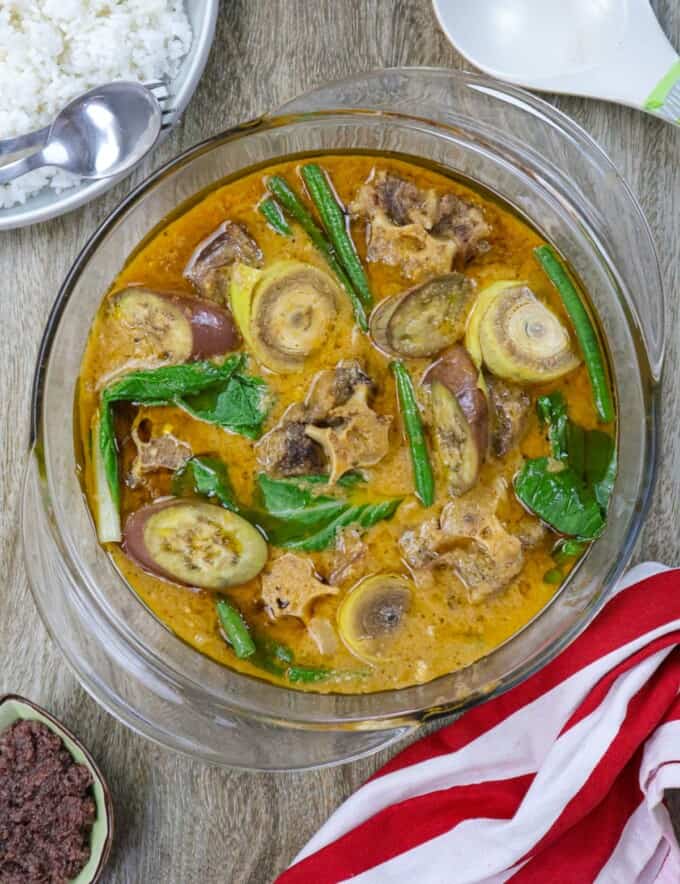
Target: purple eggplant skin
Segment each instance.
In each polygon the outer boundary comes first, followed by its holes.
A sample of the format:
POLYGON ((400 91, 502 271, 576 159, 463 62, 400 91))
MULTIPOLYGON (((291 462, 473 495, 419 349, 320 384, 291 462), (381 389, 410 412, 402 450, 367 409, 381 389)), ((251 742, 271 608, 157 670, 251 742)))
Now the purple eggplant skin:
POLYGON ((113 303, 124 309, 128 324, 132 319, 136 335, 145 336, 145 324, 149 323, 148 334, 153 338, 166 334, 169 342, 179 333, 179 339, 191 342, 185 357, 192 359, 203 359, 223 355, 240 347, 241 339, 230 311, 212 301, 176 292, 155 291, 142 286, 129 286, 113 295, 113 303), (151 305, 155 303, 163 321, 161 325, 153 324, 153 312, 151 305), (168 305, 163 312, 163 304, 168 305))
POLYGON ((179 505, 178 498, 168 497, 145 506, 134 512, 128 517, 124 526, 122 546, 124 553, 145 571, 173 583, 178 582, 176 577, 160 567, 147 548, 145 540, 145 530, 148 520, 156 513, 166 508, 179 505))
POLYGON ((237 349, 241 343, 241 339, 230 311, 204 299, 174 296, 174 301, 188 317, 192 330, 193 340, 192 357, 196 359, 202 359, 223 354, 237 349))
POLYGON ((180 498, 170 497, 142 507, 127 519, 123 534, 123 551, 143 569, 175 584, 215 591, 244 584, 255 577, 265 565, 268 555, 268 546, 262 534, 246 520, 233 512, 215 504, 198 498, 180 498))
POLYGON ((454 345, 426 370, 422 380, 424 385, 437 381, 449 390, 456 398, 471 428, 480 454, 480 460, 484 460, 489 444, 489 410, 486 396, 478 385, 478 371, 467 351, 462 345, 454 345))

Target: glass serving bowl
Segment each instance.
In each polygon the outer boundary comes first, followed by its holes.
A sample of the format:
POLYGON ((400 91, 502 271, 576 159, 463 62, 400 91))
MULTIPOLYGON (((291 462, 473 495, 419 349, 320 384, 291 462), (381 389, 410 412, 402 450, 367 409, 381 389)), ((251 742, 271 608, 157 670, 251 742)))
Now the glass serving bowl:
POLYGON ((653 486, 658 413, 657 390, 663 355, 663 299, 658 263, 648 226, 634 197, 609 160, 587 134, 550 105, 518 89, 474 75, 436 69, 395 69, 361 75, 317 89, 270 115, 224 133, 188 151, 144 182, 99 228, 75 262, 60 291, 45 332, 36 370, 33 406, 33 445, 25 484, 23 539, 34 597, 48 629, 82 683, 95 700, 132 729, 166 746, 212 763, 258 769, 296 769, 346 761, 383 748, 429 718, 472 706, 515 685, 549 661, 595 616, 630 557, 653 486), (525 628, 475 664, 423 685, 366 695, 316 695, 276 686, 227 669, 197 653, 164 627, 141 603, 100 548, 75 470, 73 413, 74 392, 89 327, 102 298, 127 257, 167 216, 221 179, 286 155, 328 150, 390 151, 424 158, 497 192, 555 243, 581 278, 602 321, 613 367, 619 418, 619 468, 607 529, 552 600, 525 628))

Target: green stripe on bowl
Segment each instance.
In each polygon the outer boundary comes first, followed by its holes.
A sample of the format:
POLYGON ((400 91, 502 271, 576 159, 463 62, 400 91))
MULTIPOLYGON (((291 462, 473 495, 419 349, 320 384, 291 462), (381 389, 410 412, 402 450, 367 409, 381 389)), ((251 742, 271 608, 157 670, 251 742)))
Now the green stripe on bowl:
POLYGON ((680 78, 680 60, 679 58, 654 88, 643 105, 646 110, 659 110, 664 104, 668 95, 675 84, 680 78))

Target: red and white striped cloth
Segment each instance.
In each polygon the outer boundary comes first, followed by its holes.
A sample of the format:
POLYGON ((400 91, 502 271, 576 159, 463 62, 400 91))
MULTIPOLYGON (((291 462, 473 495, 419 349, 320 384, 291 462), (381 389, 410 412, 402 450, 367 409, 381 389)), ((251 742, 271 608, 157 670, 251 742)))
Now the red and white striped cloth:
POLYGON ((513 690, 465 713, 460 719, 405 749, 346 801, 303 849, 293 866, 280 876, 277 884, 328 884, 347 881, 375 884, 495 884, 508 881, 559 884, 680 884, 680 853, 663 799, 664 789, 680 787, 680 570, 669 571, 652 564, 633 569, 597 618, 558 658, 513 690))

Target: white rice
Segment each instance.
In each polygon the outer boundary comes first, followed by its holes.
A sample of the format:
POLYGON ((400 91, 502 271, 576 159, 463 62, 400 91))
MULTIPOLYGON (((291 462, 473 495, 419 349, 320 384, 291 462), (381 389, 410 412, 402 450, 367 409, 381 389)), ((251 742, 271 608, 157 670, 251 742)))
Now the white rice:
MULTIPOLYGON (((118 79, 148 81, 175 76, 191 44, 192 33, 182 0, 0 0, 0 138, 22 134, 48 124, 68 101, 91 88, 118 79)), ((77 183, 77 179, 68 173, 48 169, 31 172, 9 184, 0 185, 0 209, 23 202, 47 185, 59 192, 77 183)))

